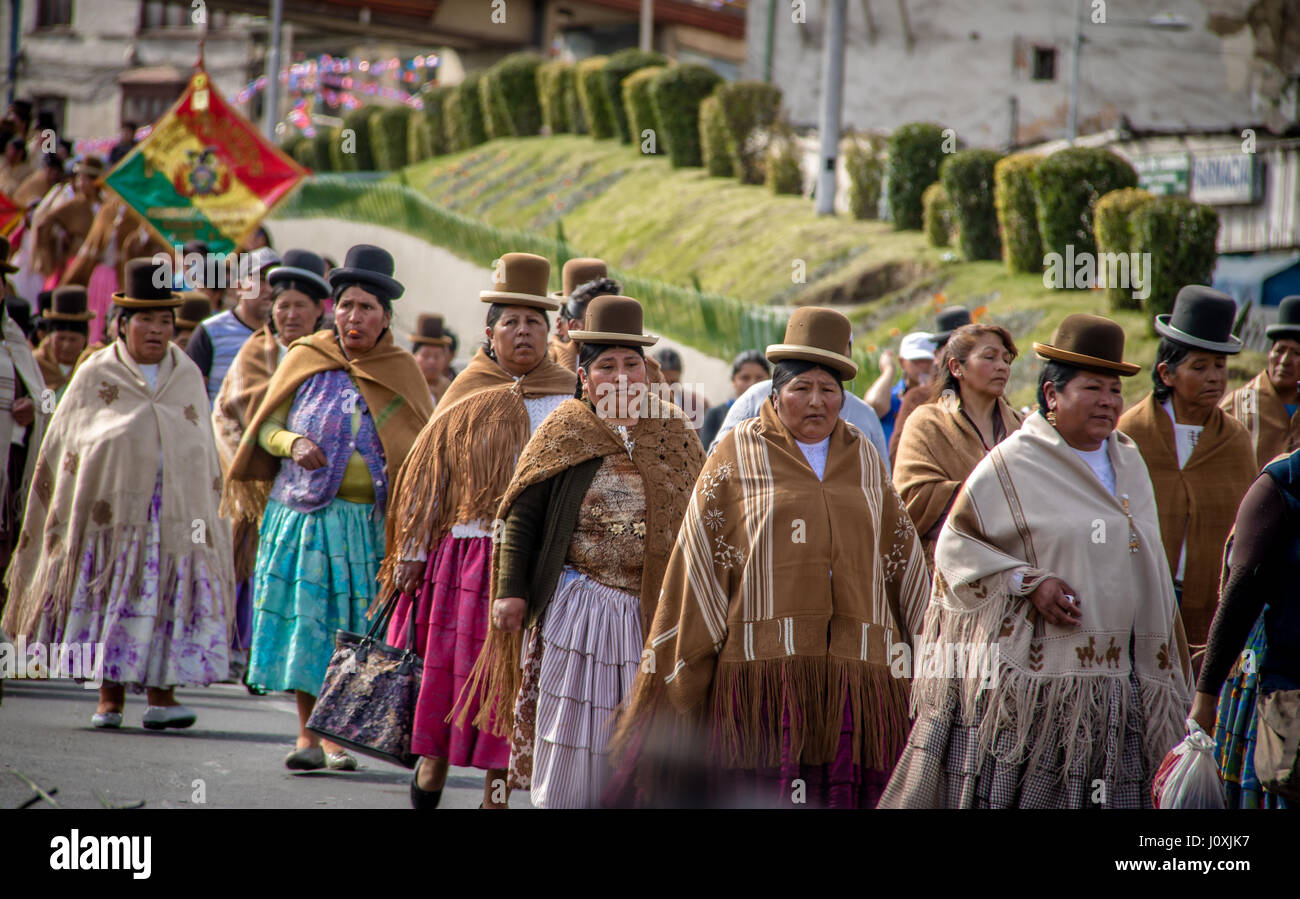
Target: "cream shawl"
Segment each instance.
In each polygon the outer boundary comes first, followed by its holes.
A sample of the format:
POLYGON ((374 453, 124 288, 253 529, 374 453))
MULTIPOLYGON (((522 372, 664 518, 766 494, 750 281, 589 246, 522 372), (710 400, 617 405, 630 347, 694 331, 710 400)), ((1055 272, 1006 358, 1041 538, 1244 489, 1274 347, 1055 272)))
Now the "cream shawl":
MULTIPOLYGON (((913 683, 913 709, 920 718, 958 717, 965 726, 978 724, 981 752, 991 754, 995 735, 1010 734, 1009 744, 999 748, 999 758, 1032 764, 1057 747, 1041 744, 1042 711, 1064 722, 1072 740, 1064 749, 1067 768, 1079 761, 1087 767, 1103 752, 1111 728, 1123 733, 1128 702, 1140 701, 1146 729, 1142 741, 1150 773, 1182 738, 1191 698, 1191 676, 1186 642, 1163 549, 1154 496, 1145 465, 1133 441, 1116 431, 1105 442, 1118 481, 1114 497, 1041 414, 1035 414, 976 465, 938 537, 933 593, 925 621, 924 642, 928 645, 997 646, 997 678, 991 686, 978 678, 924 678, 913 683), (1072 628, 1045 624, 1027 597, 1048 575, 1063 578, 1081 602, 1082 623, 1072 628), (1106 701, 1117 678, 1124 695, 1123 709, 1112 719, 1106 701), (1129 636, 1141 695, 1134 698, 1129 689, 1129 636), (1013 592, 1012 573, 1024 568, 1023 588, 1013 592), (977 717, 982 689, 991 690, 982 718, 977 717)), ((933 781, 920 773, 935 748, 909 743, 879 807, 932 807, 938 803, 933 781)))
MULTIPOLYGON (((235 608, 229 525, 217 513, 222 481, 212 431, 206 411, 207 396, 198 368, 178 347, 168 344, 154 391, 120 341, 92 357, 77 370, 54 414, 40 452, 21 536, 5 581, 11 593, 3 624, 12 634, 32 634, 43 615, 65 616, 84 552, 93 547, 98 558, 116 560, 146 539, 160 453, 163 471, 160 528, 160 583, 169 584, 187 567, 203 562, 209 571, 216 600, 229 620, 235 608)), ((122 578, 136 584, 147 575, 142 564, 123 570, 114 562, 99 574, 92 589, 122 578)))
POLYGON ((1285 405, 1274 388, 1265 370, 1236 390, 1228 394, 1219 406, 1243 424, 1249 433, 1256 452, 1257 465, 1260 470, 1277 456, 1300 448, 1300 410, 1293 416, 1288 416, 1285 405))

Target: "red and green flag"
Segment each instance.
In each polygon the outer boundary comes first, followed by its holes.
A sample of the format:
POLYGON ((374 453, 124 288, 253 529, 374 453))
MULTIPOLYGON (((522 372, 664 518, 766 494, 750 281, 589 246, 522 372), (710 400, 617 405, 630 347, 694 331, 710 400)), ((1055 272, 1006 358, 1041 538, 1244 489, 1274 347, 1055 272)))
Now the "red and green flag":
POLYGON ((222 97, 206 72, 199 68, 173 107, 155 124, 149 136, 121 160, 106 177, 104 183, 136 211, 168 244, 181 245, 192 239, 205 240, 211 253, 237 252, 274 206, 288 196, 308 171, 267 140, 222 97))

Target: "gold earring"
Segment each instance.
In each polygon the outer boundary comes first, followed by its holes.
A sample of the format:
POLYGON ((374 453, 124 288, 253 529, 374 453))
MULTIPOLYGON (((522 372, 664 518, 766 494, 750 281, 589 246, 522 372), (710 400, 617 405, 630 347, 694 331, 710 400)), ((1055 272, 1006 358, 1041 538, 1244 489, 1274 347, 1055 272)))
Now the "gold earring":
POLYGON ((1055 428, 1057 424, 1056 414, 1054 409, 1050 409, 1046 416, 1046 419, 1051 426, 1055 428))

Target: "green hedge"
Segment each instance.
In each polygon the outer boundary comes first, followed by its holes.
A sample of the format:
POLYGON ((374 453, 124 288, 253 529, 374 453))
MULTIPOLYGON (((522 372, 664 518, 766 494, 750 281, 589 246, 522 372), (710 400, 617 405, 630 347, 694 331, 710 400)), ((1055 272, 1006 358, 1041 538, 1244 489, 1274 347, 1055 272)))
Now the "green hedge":
POLYGON ((719 97, 715 94, 706 98, 699 107, 699 132, 704 166, 710 176, 731 177, 735 175, 734 163, 727 147, 727 131, 719 97))
POLYGON ((330 161, 330 172, 342 172, 349 171, 342 149, 342 133, 341 128, 331 128, 326 132, 328 139, 328 153, 330 161))
POLYGON ((718 87, 717 92, 725 125, 728 152, 731 157, 733 169, 742 183, 763 184, 765 156, 761 141, 756 139, 777 120, 780 111, 781 91, 776 86, 761 82, 727 82, 718 87))
POLYGON ((885 168, 876 138, 869 136, 863 138, 849 136, 844 151, 845 166, 849 179, 849 199, 851 215, 856 219, 873 220, 877 219, 885 168))
MULTIPOLYGON (((1137 210, 1154 199, 1147 191, 1137 188, 1124 188, 1104 194, 1096 203, 1093 214, 1094 234, 1098 255, 1098 275, 1106 268, 1101 262, 1107 254, 1129 254, 1133 249, 1132 217, 1137 210)), ((1133 290, 1122 286, 1108 284, 1106 290, 1111 310, 1141 308, 1141 301, 1133 296, 1133 290)))
POLYGON ((776 195, 803 195, 803 179, 801 167, 801 156, 795 133, 786 125, 782 124, 773 130, 773 138, 769 147, 766 165, 765 181, 770 190, 776 195))
POLYGON ((572 121, 569 96, 573 91, 574 70, 572 64, 558 60, 541 63, 536 72, 537 89, 543 127, 551 134, 573 133, 576 124, 572 121))
POLYGON ((965 149, 949 156, 940 165, 940 175, 958 231, 959 247, 964 258, 971 261, 1000 259, 1002 253, 994 197, 994 169, 1002 154, 988 149, 965 149))
POLYGON ((923 194, 927 188, 938 180, 938 170, 944 156, 942 148, 944 140, 942 126, 931 123, 910 123, 899 127, 888 139, 888 198, 895 230, 920 229, 923 223, 923 194))
POLYGON ((950 245, 953 228, 953 214, 948 195, 946 190, 941 182, 936 181, 924 190, 922 196, 923 213, 922 217, 923 229, 931 246, 938 247, 946 247, 950 245))
POLYGON ((302 166, 314 170, 315 156, 313 144, 310 139, 300 137, 285 142, 281 147, 287 154, 302 166))
POLYGON ((446 114, 446 103, 454 88, 442 84, 424 88, 420 95, 423 105, 422 109, 412 115, 408 128, 408 157, 411 162, 443 155, 449 151, 447 139, 446 114))
POLYGON ((651 67, 665 67, 669 61, 660 53, 643 51, 636 48, 628 48, 616 52, 610 55, 603 69, 607 94, 611 100, 611 109, 614 116, 616 132, 623 143, 640 142, 639 136, 634 136, 630 129, 629 118, 625 107, 623 86, 627 78, 636 71, 651 67))
POLYGON ((1041 238, 1039 233, 1032 173, 1045 157, 1023 153, 1004 157, 994 166, 995 202, 1003 249, 1003 258, 1010 272, 1039 273, 1043 267, 1043 255, 1041 238))
POLYGON ((362 107, 351 111, 343 119, 343 131, 352 130, 354 137, 353 152, 342 152, 343 171, 375 171, 375 160, 373 155, 369 119, 374 109, 367 107, 362 107))
POLYGON ((313 162, 310 167, 315 171, 323 173, 332 171, 334 166, 331 150, 332 144, 337 142, 337 129, 317 128, 317 134, 311 139, 313 162))
POLYGON ((373 112, 370 119, 371 143, 375 166, 379 170, 392 171, 402 168, 408 164, 407 150, 409 121, 412 109, 404 104, 383 107, 373 112))
POLYGON ((482 72, 473 72, 466 75, 465 79, 453 88, 446 101, 446 130, 449 152, 462 151, 483 143, 488 139, 484 121, 479 89, 482 72))
POLYGON ((618 134, 613 106, 604 73, 607 57, 601 56, 593 56, 577 63, 575 73, 576 86, 584 119, 593 138, 598 139, 614 138, 618 134))
POLYGON ((704 166, 701 138, 700 104, 722 83, 722 77, 706 66, 695 64, 681 64, 666 68, 653 79, 650 93, 660 131, 660 146, 666 148, 673 168, 704 166))
POLYGON ((509 134, 518 137, 534 136, 540 133, 542 124, 542 115, 538 92, 537 73, 544 60, 540 55, 530 52, 522 52, 508 55, 489 69, 488 89, 493 95, 493 108, 499 110, 504 114, 509 134))
POLYGON ((1216 245, 1219 223, 1218 213, 1211 207, 1176 196, 1161 196, 1153 199, 1135 210, 1130 221, 1133 251, 1150 256, 1150 294, 1140 302, 1146 314, 1149 332, 1154 333, 1153 322, 1154 316, 1171 312, 1177 292, 1187 284, 1210 284, 1217 257, 1216 245))
POLYGON ((295 153, 299 145, 309 139, 299 132, 294 132, 296 133, 286 139, 279 145, 279 149, 287 155, 297 160, 295 153))
POLYGON ((651 66, 637 70, 623 81, 623 102, 630 132, 639 148, 644 142, 643 134, 647 129, 654 133, 655 153, 646 155, 664 155, 668 153, 664 134, 657 121, 650 93, 653 81, 665 68, 660 66, 651 66))
POLYGON ((1076 147, 1061 150, 1048 156, 1033 172, 1037 219, 1044 254, 1058 253, 1064 256, 1071 244, 1076 258, 1082 253, 1096 254, 1093 230, 1092 211, 1098 199, 1110 191, 1138 185, 1136 172, 1123 158, 1105 149, 1076 147))
POLYGON ((513 136, 509 113, 503 93, 493 88, 494 72, 490 69, 483 72, 478 84, 480 106, 482 110, 485 133, 489 140, 513 136))

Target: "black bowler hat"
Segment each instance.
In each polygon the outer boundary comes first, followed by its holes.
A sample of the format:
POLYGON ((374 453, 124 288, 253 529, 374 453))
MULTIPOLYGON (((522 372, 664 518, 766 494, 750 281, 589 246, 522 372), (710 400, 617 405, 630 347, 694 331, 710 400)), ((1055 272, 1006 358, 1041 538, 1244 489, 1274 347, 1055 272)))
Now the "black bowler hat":
POLYGON ((75 285, 56 288, 52 293, 52 297, 49 307, 41 310, 40 315, 44 320, 87 323, 95 317, 95 313, 88 310, 87 288, 75 285))
POLYGON ((971 312, 960 306, 953 306, 942 310, 936 315, 934 333, 934 338, 938 347, 942 347, 957 329, 972 322, 971 312))
POLYGON ((1275 340, 1283 338, 1300 339, 1300 295, 1294 295, 1283 298, 1280 303, 1277 322, 1265 329, 1266 336, 1271 340, 1275 340))
POLYGON ((443 316, 435 314, 421 314, 417 320, 416 331, 411 334, 410 338, 415 346, 428 345, 451 347, 452 339, 444 333, 444 321, 443 316))
POLYGON ((140 257, 127 261, 125 268, 124 289, 112 295, 115 305, 128 309, 149 308, 176 308, 183 302, 179 295, 170 288, 170 268, 166 259, 156 262, 151 257, 140 257))
POLYGON ((376 246, 362 244, 351 247, 347 252, 343 266, 329 270, 328 282, 332 289, 343 283, 359 283, 371 289, 377 294, 391 300, 400 298, 404 290, 403 286, 393 278, 394 260, 388 251, 376 246))
POLYGON ((1202 285, 1187 285, 1180 290, 1176 297, 1172 313, 1155 316, 1155 330, 1163 337, 1191 348, 1215 353, 1234 354, 1242 350, 1242 341, 1230 333, 1238 310, 1236 303, 1232 296, 1202 285))
POLYGON ((279 265, 270 270, 266 280, 273 288, 282 285, 299 291, 319 301, 329 296, 330 287, 325 278, 326 264, 323 258, 315 253, 304 249, 289 249, 284 254, 279 265))

